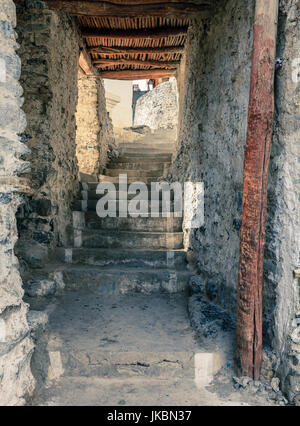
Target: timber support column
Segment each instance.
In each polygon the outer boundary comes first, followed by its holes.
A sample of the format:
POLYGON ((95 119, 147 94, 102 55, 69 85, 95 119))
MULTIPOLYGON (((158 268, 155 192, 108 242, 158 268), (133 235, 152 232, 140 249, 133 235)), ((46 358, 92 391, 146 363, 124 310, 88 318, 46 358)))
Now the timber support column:
POLYGON ((237 301, 237 332, 236 355, 236 368, 239 375, 259 379, 262 360, 262 302, 263 268, 265 237, 265 223, 267 199, 268 168, 272 139, 274 108, 274 77, 278 12, 278 0, 256 0, 255 20, 254 24, 252 61, 247 138, 245 150, 243 196, 243 205, 241 235, 238 290, 237 301))

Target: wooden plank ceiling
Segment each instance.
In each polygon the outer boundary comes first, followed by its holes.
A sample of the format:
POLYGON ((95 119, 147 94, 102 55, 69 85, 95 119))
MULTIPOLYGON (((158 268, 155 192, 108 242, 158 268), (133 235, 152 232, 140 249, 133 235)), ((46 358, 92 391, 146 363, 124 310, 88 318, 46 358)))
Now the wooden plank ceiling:
POLYGON ((197 17, 209 12, 214 2, 210 0, 192 0, 188 1, 176 0, 88 0, 45 0, 50 9, 67 12, 76 17, 79 28, 86 43, 87 51, 91 58, 91 62, 101 76, 106 78, 132 80, 147 78, 161 78, 175 75, 181 60, 184 49, 189 24, 197 17))

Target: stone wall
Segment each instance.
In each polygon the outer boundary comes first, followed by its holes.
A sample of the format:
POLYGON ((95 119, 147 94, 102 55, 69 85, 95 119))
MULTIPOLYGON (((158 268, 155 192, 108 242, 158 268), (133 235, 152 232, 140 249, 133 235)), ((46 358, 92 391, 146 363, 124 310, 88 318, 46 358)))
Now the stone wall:
MULTIPOLYGON (((223 3, 211 22, 205 21, 189 32, 186 54, 178 76, 178 83, 181 100, 177 154, 171 171, 173 180, 203 181, 205 186, 205 224, 199 229, 186 232, 185 240, 189 261, 205 282, 207 294, 217 303, 234 312, 236 308, 236 293, 238 270, 242 196, 244 150, 246 134, 251 62, 252 34, 255 1, 239 2, 231 0, 223 3)), ((299 194, 300 170, 299 159, 300 155, 299 132, 300 83, 292 81, 292 76, 295 71, 295 58, 299 57, 299 10, 296 1, 281 0, 280 5, 278 44, 278 55, 284 59, 283 67, 276 75, 275 86, 276 108, 273 147, 271 157, 268 202, 267 235, 264 275, 264 345, 271 348, 278 359, 272 366, 273 372, 281 378, 282 389, 288 394, 290 401, 296 401, 299 391, 299 352, 300 332, 295 315, 297 307, 297 283, 293 276, 293 272, 299 264, 300 223, 299 194)))
POLYGON ((14 248, 17 238, 17 230, 15 214, 22 199, 21 192, 26 188, 26 183, 17 177, 30 167, 29 162, 23 161, 23 156, 29 155, 29 149, 22 143, 18 135, 24 131, 26 126, 25 114, 21 109, 23 103, 22 88, 18 82, 21 70, 21 62, 15 51, 17 49, 16 36, 14 29, 16 22, 15 6, 11 0, 2 0, 0 4, 0 140, 0 235, 0 374, 0 405, 23 405, 26 398, 32 394, 34 387, 34 380, 30 370, 30 362, 33 349, 33 345, 27 320, 27 305, 22 301, 23 295, 22 282, 19 272, 18 261, 14 253, 14 248))
POLYGON ((78 81, 78 101, 76 117, 76 125, 77 129, 76 136, 76 151, 80 173, 97 176, 102 172, 116 147, 114 138, 112 122, 108 115, 106 108, 105 92, 102 80, 99 78, 80 74, 78 81))
POLYGON ((247 2, 238 2, 232 0, 220 2, 212 21, 207 20, 191 28, 188 35, 185 58, 179 73, 178 80, 180 99, 179 132, 177 154, 171 169, 172 180, 204 182, 205 194, 205 223, 201 228, 185 232, 185 245, 188 250, 188 260, 202 276, 210 293, 215 296, 215 301, 234 312, 236 307, 236 293, 239 254, 239 245, 242 201, 243 167, 249 93, 253 21, 254 13, 254 0, 247 2))
POLYGON ((25 102, 24 107, 28 123, 24 137, 27 145, 31 150, 30 160, 32 167, 29 177, 34 192, 33 197, 27 200, 19 216, 19 229, 21 237, 18 246, 18 253, 22 258, 22 266, 27 267, 41 267, 49 249, 54 246, 68 244, 68 226, 71 222, 71 205, 79 190, 75 137, 76 133, 77 81, 78 77, 79 39, 75 25, 72 19, 66 15, 47 10, 42 2, 35 0, 27 0, 17 4, 17 30, 19 37, 20 48, 19 52, 22 62, 21 84, 24 89, 25 102))
POLYGON ((154 89, 150 91, 138 99, 136 103, 134 119, 134 126, 145 125, 154 130, 161 129, 176 128, 178 121, 178 110, 177 87, 176 79, 172 78, 169 82, 161 83, 154 89))
POLYGON ((300 66, 300 11, 296 0, 281 0, 280 4, 277 55, 283 59, 283 68, 277 72, 275 82, 275 122, 269 181, 267 229, 267 243, 265 256, 264 303, 264 331, 265 341, 269 343, 275 351, 277 356, 282 361, 279 372, 283 383, 284 389, 288 394, 290 401, 300 403, 300 320, 295 318, 296 311, 300 312, 298 284, 293 275, 293 271, 299 267, 300 241, 300 66), (296 63, 298 63, 298 74, 296 70, 296 63), (287 360, 286 354, 290 354, 287 360))

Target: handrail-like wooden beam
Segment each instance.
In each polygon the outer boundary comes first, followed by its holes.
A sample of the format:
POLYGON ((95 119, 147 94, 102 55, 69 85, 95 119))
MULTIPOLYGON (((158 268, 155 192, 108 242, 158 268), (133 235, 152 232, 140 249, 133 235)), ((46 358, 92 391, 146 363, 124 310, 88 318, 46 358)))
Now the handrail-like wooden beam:
POLYGON ((172 3, 164 1, 157 3, 141 3, 137 0, 137 4, 116 4, 112 2, 80 0, 44 0, 49 8, 55 10, 69 13, 78 16, 92 16, 115 17, 143 17, 150 16, 186 18, 206 11, 212 6, 207 1, 200 4, 189 2, 180 2, 172 3))
POLYGON ((109 79, 126 80, 151 79, 149 78, 162 78, 171 77, 176 74, 176 70, 167 70, 155 69, 153 70, 132 70, 110 71, 103 71, 99 73, 100 77, 109 79))
POLYGON ((125 59, 96 59, 98 60, 93 60, 93 65, 97 67, 106 66, 126 65, 141 66, 152 66, 158 68, 176 68, 176 66, 180 65, 180 61, 161 61, 149 60, 145 61, 141 60, 125 59))
POLYGON ((113 30, 101 29, 81 28, 81 32, 83 37, 88 38, 117 39, 115 40, 124 39, 130 40, 135 39, 155 40, 159 39, 172 36, 186 36, 188 29, 187 27, 169 27, 165 28, 146 29, 132 30, 113 30))
POLYGON ((99 46, 97 47, 92 47, 88 48, 88 52, 97 54, 114 55, 119 54, 117 55, 130 54, 184 54, 184 47, 182 46, 159 47, 155 48, 147 47, 115 47, 99 46))

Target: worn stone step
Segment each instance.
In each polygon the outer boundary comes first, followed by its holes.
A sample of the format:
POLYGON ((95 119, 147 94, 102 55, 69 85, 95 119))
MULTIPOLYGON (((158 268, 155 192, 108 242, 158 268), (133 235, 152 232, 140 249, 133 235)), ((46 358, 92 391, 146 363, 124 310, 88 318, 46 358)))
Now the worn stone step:
MULTIPOLYGON (((93 200, 78 200, 74 203, 73 207, 75 211, 96 211, 96 207, 99 200, 95 199, 93 200)), ((169 203, 161 200, 160 202, 159 200, 159 214, 163 211, 167 211, 174 212, 174 203, 171 199, 169 203)), ((139 209, 141 213, 150 215, 151 213, 151 204, 149 201, 148 206, 142 207, 139 209)), ((124 209, 122 203, 120 207, 120 201, 116 201, 116 210, 117 216, 119 216, 120 210, 124 209)), ((110 210, 111 215, 115 213, 112 209, 111 212, 110 210)), ((180 212, 181 211, 177 209, 176 211, 180 212)), ((127 205, 130 201, 129 199, 127 205)))
POLYGON ((126 218, 121 218, 119 217, 115 218, 111 217, 101 218, 98 216, 96 212, 85 212, 85 227, 91 229, 99 229, 127 231, 142 231, 171 232, 182 232, 182 218, 173 217, 175 216, 172 212, 169 218, 160 217, 158 218, 151 218, 153 217, 143 218, 142 217, 134 218, 130 217, 126 218))
MULTIPOLYGON (((76 406, 100 407, 107 406, 109 411, 113 407, 120 407, 120 395, 122 395, 122 404, 128 407, 160 407, 162 411, 167 407, 175 407, 184 406, 189 413, 189 407, 211 407, 230 406, 234 407, 241 406, 254 406, 259 405, 248 401, 247 394, 243 396, 243 400, 235 395, 234 400, 226 394, 218 395, 207 390, 204 386, 200 387, 196 385, 194 378, 166 378, 143 376, 109 378, 69 376, 59 379, 59 386, 54 382, 35 395, 31 406, 76 406)), ((138 408, 135 413, 130 409, 130 414, 126 412, 126 418, 131 420, 131 424, 138 424, 143 418, 138 408)), ((182 411, 174 410, 168 414, 168 419, 177 423, 182 417, 182 411)), ((271 405, 265 401, 260 405, 271 405)), ((158 416, 162 416, 158 409, 158 416)))
POLYGON ((130 250, 108 249, 71 248, 57 248, 53 256, 55 261, 73 264, 82 264, 105 267, 119 267, 124 266, 132 268, 148 268, 153 267, 157 269, 183 269, 187 266, 185 250, 172 250, 168 251, 158 250, 138 250, 134 249, 130 250))
POLYGON ((120 169, 105 169, 104 174, 107 176, 112 176, 112 177, 126 174, 129 177, 137 177, 137 181, 140 177, 150 177, 155 178, 159 177, 163 175, 163 169, 159 170, 151 170, 147 171, 138 169, 133 170, 129 170, 118 168, 120 169))
MULTIPOLYGON (((82 182, 81 185, 83 191, 91 191, 96 192, 99 182, 90 182, 88 183, 82 182)), ((119 184, 119 180, 114 178, 110 178, 113 180, 115 180, 114 186, 117 192, 119 192, 120 187, 119 184)), ((150 183, 146 183, 147 189, 150 193, 152 187, 151 185, 151 181, 150 183)), ((128 182, 127 186, 127 190, 128 190, 131 183, 128 182)), ((153 182, 155 185, 160 182, 153 182)), ((123 191, 123 188, 122 189, 123 191)))
MULTIPOLYGON (((143 200, 151 200, 151 191, 150 189, 149 191, 147 186, 147 191, 140 193, 129 194, 128 192, 124 191, 121 192, 117 190, 115 195, 113 192, 109 192, 105 194, 110 199, 124 200, 126 199, 130 200, 134 198, 138 195, 140 195, 141 196, 143 200)), ((97 194, 96 190, 92 191, 81 190, 81 196, 82 196, 81 200, 98 200, 103 197, 103 194, 97 194)), ((174 198, 174 192, 172 189, 170 192, 170 199, 173 200, 174 198)), ((162 192, 164 191, 160 191, 159 195, 161 200, 162 196, 162 192)))
MULTIPOLYGON (((90 183, 81 182, 81 186, 82 190, 87 191, 93 191, 95 192, 100 182, 100 181, 98 182, 88 182, 90 183)), ((114 184, 116 191, 119 191, 119 183, 118 181, 114 184)), ((147 186, 148 191, 151 191, 151 184, 146 184, 147 186)), ((127 185, 127 189, 129 188, 130 184, 129 182, 127 185)))
MULTIPOLYGON (((132 183, 139 182, 143 182, 147 184, 150 184, 157 181, 157 177, 150 177, 132 176, 128 176, 127 182, 130 184, 132 183)), ((99 175, 99 182, 110 182, 116 184, 120 183, 119 182, 119 176, 115 176, 99 175)))
POLYGON ((75 236, 74 235, 75 247, 102 248, 117 248, 124 249, 128 248, 145 249, 183 249, 183 232, 132 232, 126 231, 94 230, 86 229, 82 231, 78 231, 74 230, 75 236))
POLYGON ((151 138, 139 139, 140 140, 130 141, 126 140, 121 142, 120 145, 124 144, 131 145, 162 145, 173 146, 175 145, 174 140, 167 140, 163 138, 157 138, 152 136, 151 138))
POLYGON ((124 155, 120 155, 120 156, 113 160, 113 162, 118 161, 116 162, 133 163, 141 163, 145 162, 150 161, 154 163, 165 162, 170 162, 172 158, 172 154, 171 153, 163 154, 159 154, 155 155, 147 154, 144 153, 143 155, 136 154, 132 154, 128 156, 124 155))
MULTIPOLYGON (((201 352, 199 344, 189 322, 187 310, 187 299, 185 293, 171 294, 154 293, 150 296, 141 293, 117 294, 103 293, 94 288, 93 291, 78 290, 74 292, 67 292, 52 300, 46 309, 49 319, 49 337, 47 346, 39 350, 34 360, 39 369, 45 369, 44 374, 49 380, 57 380, 63 377, 73 377, 122 378, 141 377, 146 380, 152 377, 163 379, 178 378, 190 378, 207 385, 224 360, 212 353, 201 352)), ((32 309, 42 308, 39 301, 33 300, 32 309)), ((86 281, 81 279, 80 288, 84 287, 86 281)), ((70 279, 74 287, 74 280, 70 279)))
POLYGON ((171 152, 174 150, 175 146, 174 144, 170 144, 162 142, 159 143, 155 142, 149 143, 136 142, 132 143, 120 143, 119 147, 120 151, 125 151, 128 149, 136 149, 138 150, 149 149, 159 150, 157 151, 163 150, 167 152, 171 152))
POLYGON ((154 147, 156 148, 140 147, 135 147, 137 148, 131 147, 132 148, 128 147, 129 148, 120 149, 120 152, 119 150, 121 156, 131 156, 134 154, 138 156, 144 156, 146 155, 157 156, 157 154, 172 154, 172 151, 168 148, 162 148, 154 147))
POLYGON ((110 268, 81 264, 58 265, 48 265, 48 271, 49 279, 56 279, 59 273, 60 279, 60 283, 63 283, 63 291, 86 291, 101 295, 113 295, 137 293, 146 294, 164 293, 173 294, 187 291, 189 279, 192 273, 185 270, 167 269, 147 268, 114 267, 110 268))
POLYGON ((147 171, 156 170, 162 171, 166 168, 171 164, 170 161, 166 162, 157 162, 150 160, 146 160, 143 162, 124 162, 118 161, 112 162, 107 166, 107 170, 113 169, 138 170, 143 170, 147 171))
MULTIPOLYGON (((52 354, 60 353, 60 363, 59 367, 63 376, 72 377, 72 376, 110 378, 133 377, 158 377, 162 379, 179 378, 194 378, 195 374, 194 359, 195 354, 191 352, 118 352, 112 353, 99 351, 95 352, 83 351, 69 351, 62 348, 58 351, 54 344, 49 344, 48 349, 50 354, 49 359, 54 358, 52 354)), ((51 368, 55 369, 55 365, 51 368)))

